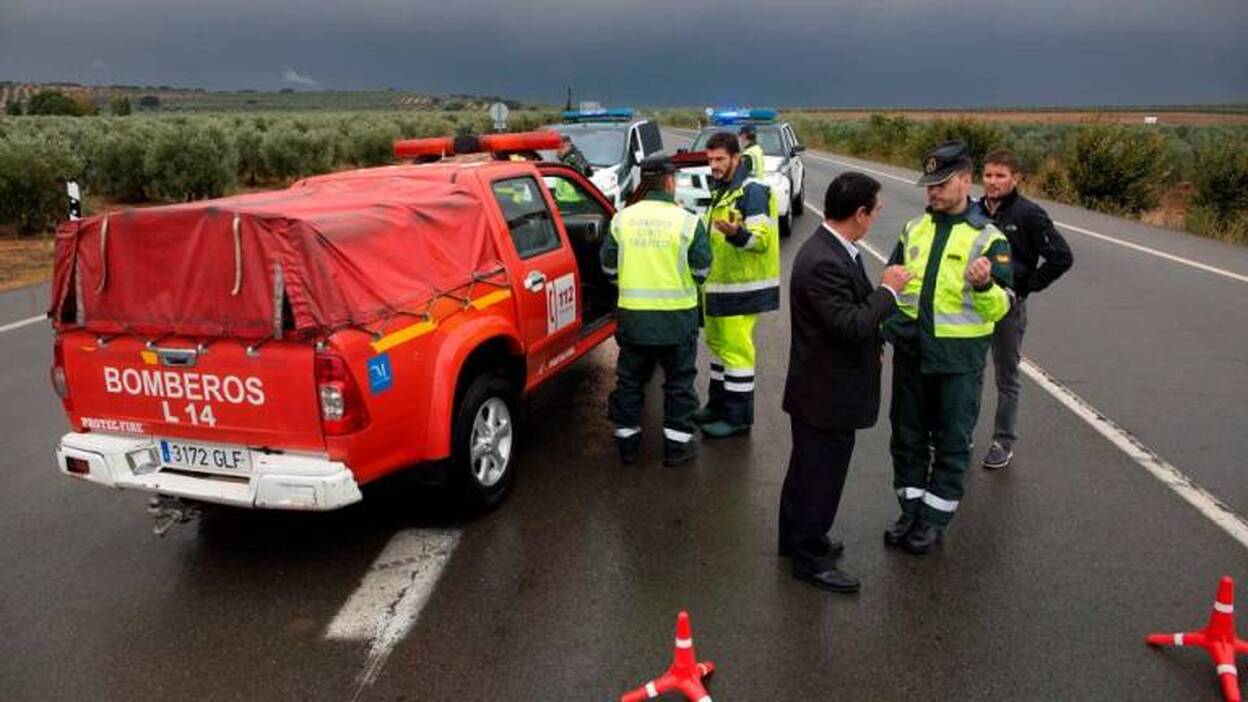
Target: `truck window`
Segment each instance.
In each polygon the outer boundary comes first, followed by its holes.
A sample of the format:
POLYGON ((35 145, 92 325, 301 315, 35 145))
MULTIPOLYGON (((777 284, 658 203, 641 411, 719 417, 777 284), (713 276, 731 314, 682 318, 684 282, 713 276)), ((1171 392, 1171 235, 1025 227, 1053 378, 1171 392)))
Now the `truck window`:
POLYGON ((663 150, 663 144, 661 134, 658 125, 653 122, 646 122, 641 125, 639 129, 644 152, 648 156, 663 150))
POLYGON ((606 216, 606 212, 598 202, 584 190, 580 184, 572 180, 559 176, 548 175, 544 177, 545 184, 551 192, 561 216, 565 218, 571 216, 588 214, 606 216))
POLYGON ((538 185, 534 179, 528 176, 501 180, 492 183, 492 189, 509 228, 512 240, 518 254, 523 260, 560 248, 561 243, 550 213, 538 185))

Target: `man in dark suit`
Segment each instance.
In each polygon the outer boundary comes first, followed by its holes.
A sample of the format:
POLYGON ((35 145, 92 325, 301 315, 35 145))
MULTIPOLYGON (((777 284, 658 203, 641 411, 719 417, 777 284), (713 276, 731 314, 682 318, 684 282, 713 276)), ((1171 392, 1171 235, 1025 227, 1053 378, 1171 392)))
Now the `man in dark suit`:
POLYGON ((791 351, 783 405, 791 420, 792 450, 780 502, 779 554, 792 557, 794 577, 833 592, 856 592, 860 581, 835 567, 844 546, 827 538, 836 515, 855 441, 855 430, 875 425, 879 411, 882 343, 879 324, 896 309, 896 296, 911 276, 901 265, 885 268, 881 285, 872 285, 856 244, 875 223, 883 203, 879 183, 866 175, 848 171, 832 181, 825 194, 825 221, 803 245, 795 261, 790 283, 791 351))

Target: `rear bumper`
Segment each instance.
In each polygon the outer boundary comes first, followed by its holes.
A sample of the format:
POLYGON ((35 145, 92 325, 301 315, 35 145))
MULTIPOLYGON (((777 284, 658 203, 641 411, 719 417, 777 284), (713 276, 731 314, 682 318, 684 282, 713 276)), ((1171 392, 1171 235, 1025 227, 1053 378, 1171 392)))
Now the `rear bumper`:
POLYGON ((253 471, 249 476, 229 477, 157 470, 154 464, 154 442, 147 438, 97 432, 65 434, 56 451, 58 466, 62 472, 73 477, 112 487, 248 508, 324 511, 336 509, 359 501, 362 496, 352 473, 344 464, 313 454, 251 452, 253 471), (68 457, 85 461, 87 473, 70 472, 67 462, 68 457))

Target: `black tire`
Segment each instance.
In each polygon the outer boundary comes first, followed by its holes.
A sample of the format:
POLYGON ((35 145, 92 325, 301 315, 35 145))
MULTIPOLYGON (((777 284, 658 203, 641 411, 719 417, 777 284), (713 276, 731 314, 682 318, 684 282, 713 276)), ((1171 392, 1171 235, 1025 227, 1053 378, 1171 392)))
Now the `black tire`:
MULTIPOLYGON (((516 390, 500 371, 485 371, 473 378, 463 393, 456 408, 452 436, 452 454, 449 469, 448 486, 465 511, 472 513, 487 511, 497 506, 504 500, 514 481, 519 431, 516 427, 516 390), (488 456, 473 460, 473 440, 492 440, 480 434, 474 435, 478 420, 485 418, 488 425, 488 409, 483 416, 482 412, 487 406, 497 413, 500 408, 505 408, 505 419, 508 430, 506 448, 502 453, 502 468, 500 473, 492 465, 498 462, 500 452, 491 451, 488 456)), ((501 439, 493 444, 495 449, 500 448, 501 439)))
POLYGON ((804 182, 802 189, 792 201, 790 210, 794 216, 799 216, 803 215, 805 210, 804 193, 804 182))
POLYGON ((792 231, 792 223, 793 213, 791 210, 779 219, 779 236, 782 238, 788 238, 792 231))

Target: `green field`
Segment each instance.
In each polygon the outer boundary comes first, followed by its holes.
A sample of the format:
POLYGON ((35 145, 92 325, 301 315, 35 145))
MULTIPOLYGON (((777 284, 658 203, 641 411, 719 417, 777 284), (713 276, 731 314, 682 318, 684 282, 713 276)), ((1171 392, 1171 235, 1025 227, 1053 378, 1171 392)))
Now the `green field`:
MULTIPOLYGON (((47 233, 64 215, 64 181, 75 180, 84 185, 91 205, 98 207, 215 197, 248 189, 280 187, 300 177, 341 169, 392 163, 392 143, 399 138, 489 132, 492 124, 485 110, 494 97, 422 96, 392 91, 209 92, 168 90, 155 110, 137 109, 130 116, 0 116, 0 232, 47 233)), ((1234 106, 1118 109, 1103 113, 1082 110, 1027 108, 975 111, 910 110, 899 112, 836 110, 785 112, 802 140, 812 147, 913 167, 930 147, 950 137, 967 141, 977 158, 1000 145, 1015 150, 1027 170, 1026 189, 1032 194, 1236 242, 1248 242, 1248 107, 1234 106), (1142 115, 1156 113, 1158 124, 1144 125, 1142 115)), ((558 120, 556 109, 513 109, 509 128, 523 131, 558 120)), ((706 117, 698 109, 643 111, 670 126, 697 127, 706 117)), ((108 94, 87 97, 109 104, 108 94)))

